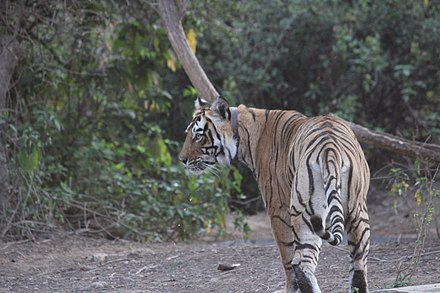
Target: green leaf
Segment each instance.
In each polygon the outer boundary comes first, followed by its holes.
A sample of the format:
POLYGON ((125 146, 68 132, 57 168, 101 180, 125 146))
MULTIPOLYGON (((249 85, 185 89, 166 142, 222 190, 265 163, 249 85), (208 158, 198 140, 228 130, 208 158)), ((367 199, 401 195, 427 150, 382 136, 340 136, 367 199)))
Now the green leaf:
POLYGON ((25 149, 18 152, 16 157, 18 164, 22 171, 26 172, 24 173, 29 173, 34 171, 38 169, 40 161, 42 157, 42 154, 40 149, 36 146, 34 146, 31 150, 27 150, 25 149))

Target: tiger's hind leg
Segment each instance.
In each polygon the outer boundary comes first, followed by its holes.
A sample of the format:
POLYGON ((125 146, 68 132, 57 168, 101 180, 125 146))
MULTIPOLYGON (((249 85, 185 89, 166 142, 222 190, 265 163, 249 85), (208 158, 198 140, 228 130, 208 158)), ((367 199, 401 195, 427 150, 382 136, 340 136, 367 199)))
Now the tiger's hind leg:
POLYGON ((274 293, 279 293, 283 292, 290 293, 321 293, 314 273, 317 263, 322 241, 320 237, 310 231, 310 220, 306 220, 309 224, 305 222, 306 215, 301 214, 295 217, 287 210, 281 209, 274 212, 269 208, 269 213, 271 220, 272 230, 277 244, 285 274, 286 280, 285 289, 274 293))
POLYGON ((357 206, 360 211, 352 213, 357 217, 354 219, 350 219, 346 222, 350 225, 347 230, 348 245, 349 245, 351 261, 350 274, 350 292, 368 293, 367 274, 367 257, 369 252, 370 240, 370 232, 369 219, 365 204, 363 207, 357 206))

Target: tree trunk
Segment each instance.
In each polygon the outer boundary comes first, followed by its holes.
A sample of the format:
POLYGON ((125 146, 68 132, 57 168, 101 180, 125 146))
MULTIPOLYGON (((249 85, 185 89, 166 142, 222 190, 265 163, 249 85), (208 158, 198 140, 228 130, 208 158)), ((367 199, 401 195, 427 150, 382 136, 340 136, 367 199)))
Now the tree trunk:
POLYGON ((185 13, 185 6, 188 1, 180 0, 161 0, 159 3, 159 12, 167 31, 170 42, 184 69, 192 83, 203 99, 209 101, 213 101, 219 97, 219 94, 213 85, 210 81, 195 55, 192 51, 187 40, 182 26, 181 21, 185 13))
MULTIPOLYGON (((18 62, 17 54, 18 48, 18 43, 15 38, 8 36, 0 36, 0 117, 5 117, 9 111, 6 108, 6 100, 10 85, 11 79, 18 62)), ((9 163, 6 152, 6 147, 5 142, 1 133, 5 124, 0 124, 0 214, 5 215, 7 211, 11 206, 12 200, 12 193, 13 187, 9 163)), ((3 231, 4 225, 3 221, 7 219, 3 215, 0 219, 0 232, 3 231)))

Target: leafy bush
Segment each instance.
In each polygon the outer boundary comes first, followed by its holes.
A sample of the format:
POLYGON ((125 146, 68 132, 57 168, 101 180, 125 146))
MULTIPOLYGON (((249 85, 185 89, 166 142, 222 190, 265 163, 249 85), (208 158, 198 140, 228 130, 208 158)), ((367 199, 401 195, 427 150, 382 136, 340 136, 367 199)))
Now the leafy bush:
POLYGON ((224 230, 230 195, 239 194, 240 175, 232 170, 219 171, 216 175, 193 177, 180 166, 176 159, 181 144, 166 138, 164 130, 174 118, 170 108, 176 101, 170 92, 192 94, 186 89, 170 84, 170 90, 161 81, 174 73, 167 67, 170 51, 165 31, 158 24, 158 15, 142 12, 143 4, 139 2, 126 11, 126 7, 104 1, 100 3, 77 2, 78 6, 45 4, 40 7, 52 11, 56 25, 50 22, 36 22, 24 38, 29 54, 23 66, 9 107, 18 109, 15 122, 8 118, 16 114, 12 110, 2 123, 9 126, 1 135, 7 138, 9 154, 19 168, 26 187, 19 191, 18 205, 2 216, 10 222, 5 231, 17 236, 31 237, 33 231, 47 230, 61 223, 71 229, 139 240, 174 240, 192 238, 202 233, 218 233, 224 230))
POLYGON ((435 182, 435 179, 437 175, 438 169, 430 169, 428 162, 415 161, 414 170, 406 169, 396 166, 390 169, 391 184, 390 195, 396 195, 395 202, 405 204, 410 212, 410 217, 417 232, 417 238, 415 248, 409 265, 400 264, 395 282, 394 283, 396 288, 406 283, 411 282, 413 276, 419 268, 422 253, 424 249, 425 241, 431 234, 432 230, 432 224, 435 223, 437 231, 437 237, 440 237, 440 233, 437 219, 440 212, 440 190, 435 182))

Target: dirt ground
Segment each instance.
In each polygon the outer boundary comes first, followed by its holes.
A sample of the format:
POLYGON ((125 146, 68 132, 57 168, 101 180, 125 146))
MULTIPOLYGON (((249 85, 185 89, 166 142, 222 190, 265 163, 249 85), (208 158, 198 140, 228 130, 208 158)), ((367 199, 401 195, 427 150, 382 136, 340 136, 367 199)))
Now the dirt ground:
MULTIPOLYGON (((283 274, 276 249, 265 214, 261 213, 248 219, 253 230, 248 241, 234 234, 220 241, 199 241, 188 243, 165 243, 143 244, 122 240, 113 241, 88 237, 71 233, 55 233, 36 242, 27 241, 0 243, 0 292, 272 292, 283 288, 283 274), (217 269, 219 264, 232 265, 234 269, 222 272, 217 269)), ((394 201, 390 198, 377 200, 372 199, 369 203, 372 237, 372 245, 369 260, 369 285, 371 291, 392 286, 401 267, 410 265, 414 249, 416 235, 408 213, 404 211, 394 212, 394 201)), ((323 292, 348 292, 348 275, 349 259, 346 246, 332 247, 326 244, 322 250, 316 274, 323 292)), ((418 269, 411 279, 414 285, 435 283, 439 282, 440 272, 440 241, 433 230, 432 236, 428 240, 420 258, 418 269)))

